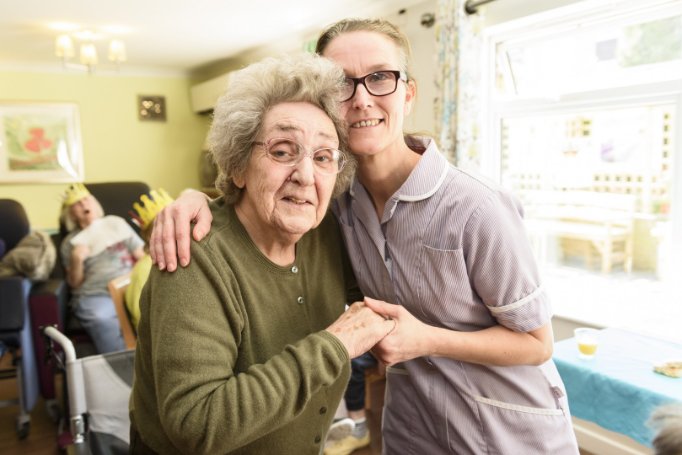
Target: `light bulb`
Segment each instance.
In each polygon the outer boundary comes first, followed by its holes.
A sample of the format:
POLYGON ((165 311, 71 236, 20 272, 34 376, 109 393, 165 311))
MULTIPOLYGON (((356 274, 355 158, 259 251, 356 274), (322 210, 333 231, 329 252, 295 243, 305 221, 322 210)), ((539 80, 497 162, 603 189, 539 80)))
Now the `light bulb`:
POLYGON ((69 35, 63 34, 56 37, 55 48, 55 55, 63 59, 67 59, 74 56, 74 48, 73 41, 69 35))

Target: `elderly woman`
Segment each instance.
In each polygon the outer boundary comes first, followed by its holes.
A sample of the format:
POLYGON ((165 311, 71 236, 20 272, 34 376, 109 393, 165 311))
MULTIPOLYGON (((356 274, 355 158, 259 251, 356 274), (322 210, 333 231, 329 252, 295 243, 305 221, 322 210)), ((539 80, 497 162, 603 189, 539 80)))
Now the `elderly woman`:
POLYGON ((394 328, 394 322, 380 317, 359 301, 344 313, 344 306, 358 296, 336 221, 326 212, 331 197, 347 188, 354 162, 342 152, 345 142, 343 123, 338 115, 339 84, 344 74, 330 62, 310 54, 294 58, 266 60, 235 73, 225 95, 219 101, 209 135, 211 150, 220 170, 218 185, 224 196, 211 203, 215 227, 203 241, 192 244, 193 264, 173 274, 153 270, 142 296, 133 392, 131 400, 131 453, 286 454, 320 454, 325 435, 348 382, 351 358, 362 354, 394 328))
POLYGON ((73 184, 67 190, 64 197, 61 217, 69 233, 62 242, 60 252, 66 272, 66 278, 72 293, 71 308, 93 341, 96 349, 100 353, 114 352, 125 349, 115 308, 107 287, 108 282, 112 279, 130 272, 134 263, 144 255, 143 242, 123 218, 111 215, 105 216, 101 206, 83 184, 73 184))

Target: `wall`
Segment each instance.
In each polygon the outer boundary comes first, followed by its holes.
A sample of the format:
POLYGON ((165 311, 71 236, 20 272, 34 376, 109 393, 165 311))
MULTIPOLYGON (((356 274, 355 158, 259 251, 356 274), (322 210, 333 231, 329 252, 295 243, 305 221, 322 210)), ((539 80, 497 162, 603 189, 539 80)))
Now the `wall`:
MULTIPOLYGON (((79 107, 86 182, 123 181, 141 180, 153 187, 162 187, 174 196, 185 188, 198 186, 199 155, 208 126, 208 118, 192 113, 189 102, 189 80, 184 77, 105 76, 96 74, 0 72, 0 101, 43 102, 74 102, 79 107), (167 122, 138 121, 136 106, 138 95, 161 95, 166 97, 167 122)), ((67 184, 0 184, 0 197, 16 199, 26 208, 32 227, 38 229, 56 229, 61 195, 67 184)))
POLYGON ((545 0, 541 1, 533 0, 498 0, 479 7, 479 13, 483 15, 485 19, 485 25, 489 26, 516 19, 545 11, 552 9, 570 5, 575 3, 579 3, 582 0, 545 0))
POLYGON ((410 8, 406 8, 403 13, 387 16, 386 19, 399 26, 409 40, 411 49, 411 76, 417 83, 417 96, 411 112, 406 119, 404 127, 405 132, 425 134, 431 136, 435 135, 435 125, 434 102, 436 95, 435 77, 436 63, 436 45, 435 26, 425 27, 421 25, 421 18, 423 14, 431 13, 435 15, 438 3, 434 0, 428 0, 410 8))

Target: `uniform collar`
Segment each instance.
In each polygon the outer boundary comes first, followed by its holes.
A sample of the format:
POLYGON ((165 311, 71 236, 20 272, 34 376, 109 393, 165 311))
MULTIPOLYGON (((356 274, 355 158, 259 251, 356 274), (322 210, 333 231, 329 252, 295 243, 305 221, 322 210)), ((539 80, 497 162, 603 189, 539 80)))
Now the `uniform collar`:
MULTIPOLYGON (((449 164, 445 157, 440 153, 434 139, 424 136, 406 136, 405 139, 407 144, 411 149, 422 153, 422 157, 417 164, 406 180, 391 198, 391 200, 400 201, 418 201, 426 199, 434 194, 440 187, 444 181, 448 171, 449 164)), ((350 189, 350 195, 354 198, 357 192, 364 193, 365 189, 354 176, 350 189)))

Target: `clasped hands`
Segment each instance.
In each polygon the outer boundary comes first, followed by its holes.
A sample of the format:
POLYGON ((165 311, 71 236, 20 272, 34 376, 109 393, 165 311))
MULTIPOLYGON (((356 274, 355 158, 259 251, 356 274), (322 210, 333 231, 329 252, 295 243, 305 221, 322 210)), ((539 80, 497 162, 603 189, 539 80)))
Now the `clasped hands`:
POLYGON ((363 302, 356 302, 333 323, 327 330, 338 338, 344 345, 348 351, 350 357, 354 358, 370 350, 377 359, 386 365, 391 365, 429 354, 426 341, 430 326, 423 323, 410 314, 404 307, 366 297, 363 302))

